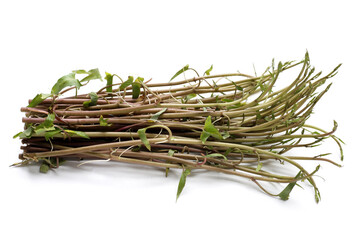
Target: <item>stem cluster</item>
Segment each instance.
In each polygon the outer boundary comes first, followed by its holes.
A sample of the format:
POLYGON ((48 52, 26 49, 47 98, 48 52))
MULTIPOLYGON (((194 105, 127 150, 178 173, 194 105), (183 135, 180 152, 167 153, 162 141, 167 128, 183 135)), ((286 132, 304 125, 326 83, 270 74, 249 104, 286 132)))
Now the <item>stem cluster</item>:
MULTIPOLYGON (((293 156, 287 153, 294 148, 302 148, 317 147, 324 139, 331 138, 340 146, 342 160, 341 140, 333 135, 337 127, 336 121, 331 131, 326 131, 314 126, 306 124, 316 104, 328 90, 331 84, 327 85, 322 91, 316 92, 327 80, 335 75, 339 66, 325 76, 315 72, 306 53, 305 59, 297 63, 291 62, 273 64, 260 76, 252 76, 240 73, 210 75, 211 68, 201 77, 195 70, 196 77, 179 81, 172 81, 165 83, 152 83, 141 78, 130 78, 124 82, 118 75, 106 73, 107 85, 95 93, 83 94, 67 97, 63 97, 64 93, 79 87, 71 86, 49 98, 43 99, 35 106, 29 101, 29 106, 20 109, 27 114, 23 119, 26 127, 24 132, 17 134, 23 139, 21 165, 41 161, 43 173, 50 168, 56 168, 66 160, 105 160, 132 163, 164 168, 166 173, 172 168, 184 169, 179 185, 178 196, 184 186, 186 177, 193 169, 202 169, 234 175, 250 179, 266 193, 277 196, 284 200, 288 198, 290 192, 298 180, 306 180, 314 187, 316 202, 321 198, 313 177, 318 168, 309 172, 299 163, 305 160, 317 162, 324 161, 341 166, 322 155, 312 157, 300 156, 293 156), (274 87, 283 71, 292 71, 299 69, 291 83, 277 91, 274 87), (272 194, 263 186, 261 182, 288 183, 280 194, 272 194), (274 172, 274 166, 290 172, 286 175, 274 172), (295 173, 284 167, 285 163, 296 169, 295 173), (121 80, 117 83, 113 83, 114 76, 121 80)), ((192 70, 188 65, 175 74, 174 78, 188 70, 192 70)))

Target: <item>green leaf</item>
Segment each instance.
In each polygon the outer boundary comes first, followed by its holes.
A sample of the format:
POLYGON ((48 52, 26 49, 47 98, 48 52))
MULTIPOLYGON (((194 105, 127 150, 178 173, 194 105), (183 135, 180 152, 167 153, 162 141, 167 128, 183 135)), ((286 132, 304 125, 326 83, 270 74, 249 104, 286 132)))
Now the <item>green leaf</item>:
POLYGON ((94 69, 92 69, 87 72, 85 72, 89 75, 85 77, 79 82, 91 81, 90 80, 98 79, 102 80, 102 78, 98 68, 94 69))
POLYGON ((134 79, 133 76, 128 76, 128 80, 127 80, 121 84, 119 90, 120 88, 120 91, 124 90, 124 89, 132 84, 134 79))
POLYGON ((34 132, 33 126, 32 128, 31 126, 29 127, 25 130, 23 132, 19 132, 19 133, 13 136, 13 138, 19 137, 21 139, 27 138, 31 138, 31 137, 34 132))
POLYGON ((283 65, 281 61, 278 63, 278 67, 277 72, 278 70, 277 74, 279 74, 283 69, 283 65))
POLYGON ((168 152, 168 156, 173 156, 175 152, 175 150, 171 149, 169 149, 168 152))
POLYGON ((49 128, 53 126, 53 123, 55 119, 55 114, 51 113, 52 114, 48 114, 48 115, 44 122, 42 123, 45 128, 49 128))
POLYGON ((144 78, 140 77, 137 77, 135 81, 141 83, 144 81, 144 78))
POLYGON ((67 130, 67 129, 64 131, 73 135, 76 135, 83 138, 90 139, 90 137, 85 133, 81 131, 67 130))
POLYGON ((229 138, 230 136, 229 132, 227 131, 225 131, 221 133, 222 137, 223 140, 229 138))
POLYGON ((204 128, 202 133, 200 137, 200 138, 203 143, 211 136, 218 139, 222 140, 223 138, 223 137, 218 130, 212 123, 211 120, 211 116, 208 116, 205 122, 204 128))
POLYGON ((106 85, 107 85, 106 90, 106 92, 112 92, 112 86, 109 86, 113 84, 113 76, 115 75, 105 72, 106 75, 105 78, 107 82, 106 85))
POLYGON ((172 80, 182 73, 188 70, 189 69, 189 65, 187 65, 185 66, 177 72, 175 74, 170 80, 171 81, 172 80))
POLYGON ((233 148, 229 148, 225 151, 224 156, 226 156, 230 153, 233 152, 233 148))
POLYGON ((108 119, 104 119, 102 115, 101 115, 99 119, 100 126, 111 126, 112 124, 107 123, 108 119))
POLYGON ((54 126, 50 127, 47 128, 39 125, 39 126, 34 129, 35 133, 38 134, 42 133, 43 132, 51 131, 55 130, 55 127, 54 126))
POLYGON ((207 70, 205 71, 204 75, 210 75, 210 73, 213 69, 213 65, 211 65, 211 67, 207 70))
POLYGON ((186 183, 186 177, 191 173, 191 169, 187 169, 183 170, 183 171, 179 181, 177 192, 176 201, 177 201, 186 183))
POLYGON ((200 140, 202 141, 203 145, 211 135, 211 134, 203 130, 200 136, 200 140))
MULTIPOLYGON (((168 151, 168 156, 171 156, 171 158, 174 154, 176 150, 170 149, 168 151)), ((167 167, 165 170, 165 176, 167 177, 169 172, 169 168, 167 167)))
POLYGON ((138 77, 132 84, 132 97, 133 99, 137 99, 139 97, 140 93, 141 83, 143 82, 144 78, 138 77))
POLYGON ((35 131, 37 134, 45 131, 50 131, 55 130, 55 127, 53 126, 53 122, 55 118, 55 115, 53 114, 48 114, 47 118, 44 121, 44 122, 39 125, 35 128, 35 131))
POLYGON ((263 162, 259 162, 255 171, 257 172, 261 170, 259 169, 261 169, 263 164, 261 163, 263 162))
MULTIPOLYGON (((296 184, 296 182, 292 182, 288 184, 285 188, 278 196, 283 200, 287 200, 289 199, 289 195, 292 190, 296 184)), ((295 177, 295 179, 299 177, 301 173, 301 170, 295 177)))
POLYGON ((211 116, 208 116, 205 122, 204 129, 206 131, 210 133, 211 135, 211 136, 215 137, 219 139, 222 139, 222 137, 218 130, 218 129, 215 128, 211 121, 211 116))
POLYGON ((58 94, 62 91, 61 90, 65 88, 65 87, 74 86, 78 89, 82 86, 80 82, 80 81, 75 78, 75 73, 73 72, 60 78, 57 82, 52 88, 51 93, 54 94, 58 94))
POLYGON ((22 131, 18 133, 13 136, 13 140, 14 139, 20 136, 23 132, 22 131))
POLYGON ((30 138, 32 135, 34 131, 33 127, 30 127, 26 129, 23 133, 25 137, 30 138))
POLYGON ((90 106, 94 106, 96 105, 98 100, 98 95, 94 92, 90 92, 92 93, 89 93, 90 100, 86 101, 83 102, 83 106, 86 108, 90 106))
POLYGON ((76 74, 89 74, 89 72, 85 70, 81 69, 82 70, 73 70, 72 72, 76 74))
POLYGON ((164 114, 162 113, 166 112, 167 108, 163 108, 163 109, 156 113, 157 114, 152 115, 152 118, 151 116, 150 121, 155 122, 157 121, 161 114, 164 114))
POLYGON ((132 97, 133 99, 137 99, 138 98, 140 94, 140 90, 141 84, 136 82, 135 81, 132 85, 132 97))
POLYGON ((185 98, 185 102, 186 102, 191 99, 196 97, 198 95, 194 93, 190 94, 188 94, 185 98))
POLYGON ((234 85, 237 90, 242 91, 243 91, 243 88, 242 87, 237 85, 235 82, 231 81, 233 85, 234 85))
POLYGON ((139 129, 137 132, 142 142, 149 151, 151 151, 151 147, 149 142, 146 136, 145 131, 146 133, 146 128, 141 128, 143 129, 139 129))
POLYGON ((34 107, 41 103, 42 102, 49 97, 53 95, 52 94, 48 94, 40 93, 42 94, 38 94, 35 96, 27 107, 34 107))
POLYGON ((45 162, 41 164, 40 169, 39 169, 41 173, 47 173, 48 172, 50 168, 49 164, 48 164, 45 162))
POLYGON ((62 131, 59 129, 55 129, 57 130, 46 131, 44 136, 46 141, 48 141, 48 140, 53 138, 53 136, 60 133, 62 131))

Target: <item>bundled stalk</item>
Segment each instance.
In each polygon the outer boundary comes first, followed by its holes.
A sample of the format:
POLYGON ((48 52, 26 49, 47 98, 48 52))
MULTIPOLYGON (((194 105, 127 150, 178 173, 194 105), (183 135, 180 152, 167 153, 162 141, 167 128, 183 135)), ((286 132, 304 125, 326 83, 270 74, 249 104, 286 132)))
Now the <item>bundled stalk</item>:
POLYGON ((303 161, 326 162, 341 166, 320 154, 314 157, 289 155, 289 151, 296 148, 306 148, 318 146, 324 139, 331 138, 338 144, 343 159, 341 140, 333 135, 337 127, 336 121, 331 131, 325 131, 318 127, 306 124, 315 105, 328 90, 331 84, 317 94, 318 88, 335 75, 340 65, 323 77, 312 68, 307 52, 303 61, 273 64, 260 76, 254 76, 238 73, 211 75, 212 66, 201 76, 198 72, 187 65, 180 70, 167 83, 154 83, 130 76, 125 80, 115 74, 105 73, 106 85, 98 91, 79 95, 78 90, 83 86, 101 78, 98 69, 74 71, 58 80, 49 94, 37 94, 21 111, 27 113, 23 120, 26 129, 13 137, 21 137, 23 145, 20 165, 39 163, 41 173, 58 167, 67 160, 77 160, 85 163, 98 160, 123 162, 163 168, 166 176, 171 168, 182 170, 177 193, 178 198, 191 171, 201 169, 234 175, 249 179, 267 194, 287 200, 292 189, 300 181, 308 181, 314 188, 316 202, 321 198, 313 177, 320 167, 308 171, 299 163, 303 161), (294 71, 299 69, 291 83, 281 89, 274 89, 275 83, 284 71, 294 71), (264 182, 287 184, 279 194, 274 194, 264 188, 264 182), (192 78, 178 81, 174 79, 191 70, 196 76, 192 78), (71 89, 75 92, 75 96, 65 96, 71 89), (273 171, 277 169, 290 173, 286 175, 273 171), (80 75, 85 77, 78 81, 80 75))

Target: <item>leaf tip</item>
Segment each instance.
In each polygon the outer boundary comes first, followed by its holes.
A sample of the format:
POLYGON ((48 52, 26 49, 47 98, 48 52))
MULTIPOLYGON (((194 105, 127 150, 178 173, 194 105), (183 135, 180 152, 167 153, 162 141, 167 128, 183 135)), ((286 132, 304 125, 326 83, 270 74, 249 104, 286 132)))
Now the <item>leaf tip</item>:
POLYGON ((50 168, 48 164, 46 163, 42 163, 39 170, 41 173, 47 173, 48 172, 50 168))

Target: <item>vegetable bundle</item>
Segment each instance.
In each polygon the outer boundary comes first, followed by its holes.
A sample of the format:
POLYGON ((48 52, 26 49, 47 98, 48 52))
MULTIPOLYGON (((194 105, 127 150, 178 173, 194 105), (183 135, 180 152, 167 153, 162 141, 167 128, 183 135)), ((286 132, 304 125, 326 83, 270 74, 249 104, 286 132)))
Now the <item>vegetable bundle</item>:
POLYGON ((315 156, 293 156, 288 152, 294 148, 317 147, 324 139, 331 138, 338 144, 343 159, 341 140, 333 135, 337 127, 336 121, 331 131, 325 131, 318 127, 306 124, 315 105, 328 90, 331 84, 327 85, 322 91, 316 92, 320 86, 335 75, 340 65, 323 77, 310 64, 308 52, 303 60, 298 62, 273 63, 261 76, 254 76, 238 73, 211 75, 212 66, 201 75, 187 65, 180 70, 167 83, 154 83, 143 78, 130 76, 123 80, 119 75, 106 73, 104 87, 95 92, 84 94, 77 93, 80 88, 102 78, 98 69, 74 71, 60 78, 52 88, 50 93, 37 94, 26 107, 20 109, 27 114, 23 119, 25 130, 13 136, 22 138, 22 147, 21 162, 14 165, 40 164, 40 172, 44 173, 53 168, 57 168, 68 160, 82 161, 80 164, 98 160, 123 162, 163 168, 166 176, 171 168, 180 169, 182 173, 178 186, 177 199, 185 185, 187 176, 193 171, 201 169, 239 176, 249 179, 267 194, 287 200, 293 187, 303 180, 309 182, 314 188, 316 201, 320 201, 320 194, 313 177, 320 165, 308 172, 300 163, 305 160, 316 162, 324 161, 340 166, 322 154, 315 156), (276 82, 284 71, 297 71, 293 81, 281 89, 274 88, 276 82), (286 184, 285 188, 278 194, 273 194, 263 186, 267 182, 286 184), (192 72, 195 77, 183 80, 176 80, 186 73, 192 72), (74 96, 65 96, 72 92, 74 96))

